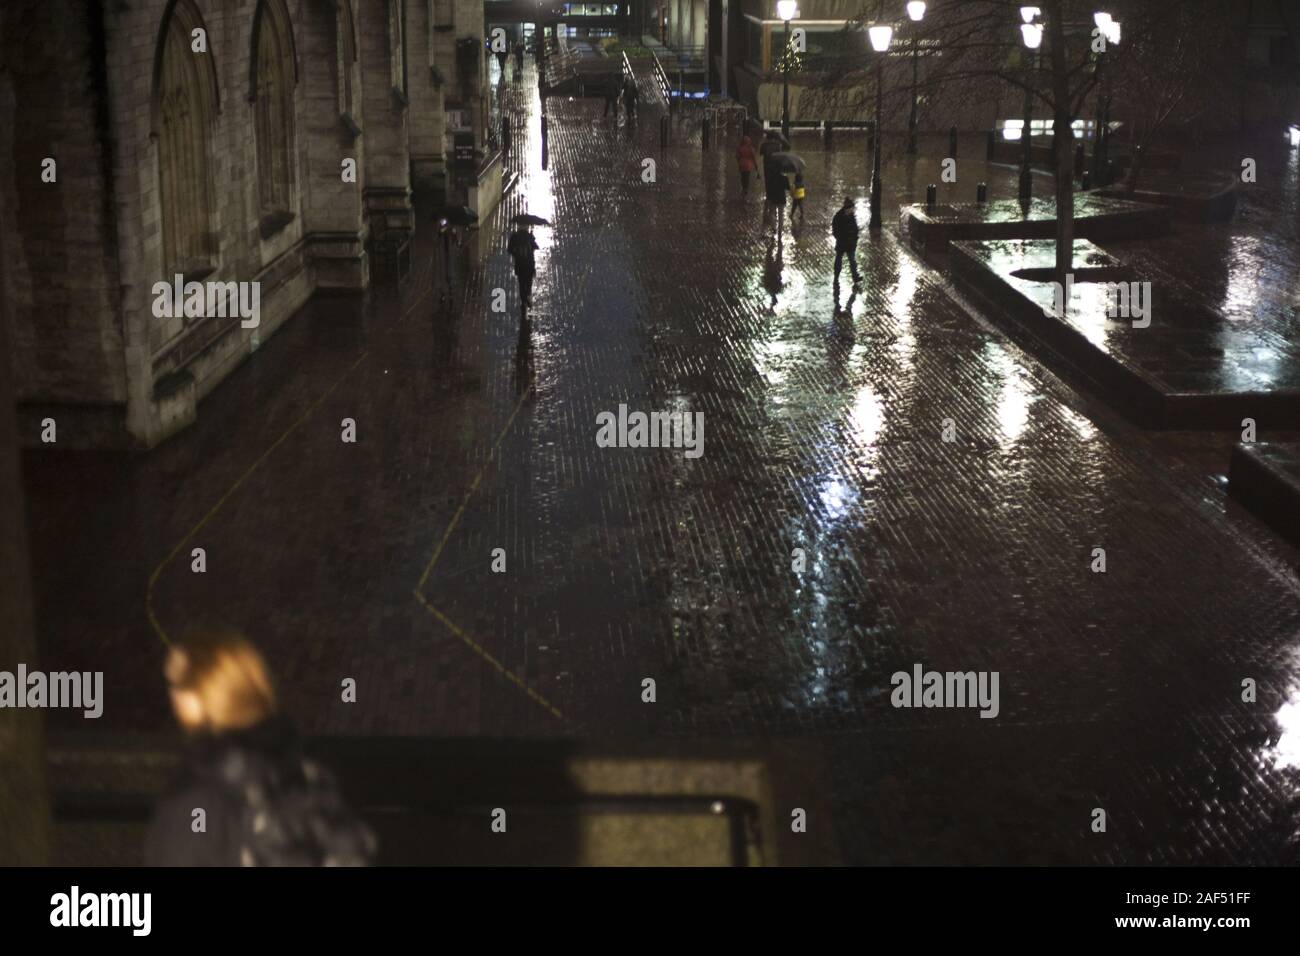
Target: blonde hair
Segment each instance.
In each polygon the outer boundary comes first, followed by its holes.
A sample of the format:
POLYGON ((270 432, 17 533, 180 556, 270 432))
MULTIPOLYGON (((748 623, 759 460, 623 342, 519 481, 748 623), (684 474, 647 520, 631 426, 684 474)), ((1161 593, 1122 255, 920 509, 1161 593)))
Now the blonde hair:
POLYGON ((190 693, 196 696, 202 707, 204 728, 215 732, 248 728, 274 715, 276 709, 274 689, 263 658, 249 640, 233 632, 218 632, 189 638, 172 648, 165 665, 164 674, 173 691, 190 693))

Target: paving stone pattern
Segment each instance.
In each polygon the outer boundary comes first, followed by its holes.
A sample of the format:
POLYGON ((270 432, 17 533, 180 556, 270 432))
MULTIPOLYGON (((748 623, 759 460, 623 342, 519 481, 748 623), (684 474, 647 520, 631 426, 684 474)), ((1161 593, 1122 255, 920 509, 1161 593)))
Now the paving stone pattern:
MULTIPOLYGON (((1277 754, 1300 684, 1296 556, 1226 498, 1212 471, 1227 466, 1219 436, 1145 436, 1071 390, 964 306, 945 275, 903 248, 891 213, 880 236, 867 235, 864 141, 844 134, 830 153, 796 138, 809 163, 807 222, 763 221, 759 184, 742 203, 732 157, 736 135, 707 152, 686 120, 668 150, 658 148, 659 104, 647 97, 633 126, 602 119, 599 98, 550 102, 548 169, 540 168, 539 109, 531 68, 524 84, 508 84, 520 183, 464 250, 454 301, 438 305, 429 212, 422 209, 410 280, 359 299, 316 299, 200 405, 198 424, 146 456, 27 456, 43 667, 106 670, 107 705, 97 730, 167 730, 169 719, 158 671, 164 647, 145 614, 153 574, 152 608, 169 636, 203 623, 233 624, 258 640, 280 676, 286 706, 310 734, 480 736, 788 736, 829 756, 836 835, 847 862, 1269 862, 1295 854, 1297 771, 1277 754), (919 663, 928 669, 999 671, 1001 713, 892 708, 890 675, 919 663), (692 461, 678 450, 597 448, 596 415, 623 404, 637 411, 703 411, 704 455, 692 461), (539 230, 537 299, 525 337, 502 237, 506 218, 526 208, 556 224, 539 230), (829 220, 845 192, 858 197, 864 286, 834 295, 829 220), (358 680, 358 703, 340 702, 342 678, 358 680), (189 550, 206 548, 207 573, 191 573, 189 550), (1242 678, 1258 681, 1258 703, 1240 701, 1242 678), (1108 811, 1107 833, 1090 832, 1093 807, 1108 811), (491 312, 493 289, 507 289, 509 312, 491 312), (342 419, 357 421, 357 443, 340 442, 342 419), (491 573, 491 550, 505 548, 507 572, 491 573), (1089 570, 1095 547, 1106 548, 1107 573, 1089 570), (657 681, 657 703, 640 700, 645 677, 657 681), (643 159, 656 160, 656 182, 642 182, 643 159), (807 570, 791 571, 794 548, 806 550, 807 570)), ((887 166, 886 211, 921 197, 939 159, 887 166)), ((994 196, 1014 195, 1015 169, 978 165, 994 196)), ((940 191, 945 203, 975 189, 965 177, 940 191)))

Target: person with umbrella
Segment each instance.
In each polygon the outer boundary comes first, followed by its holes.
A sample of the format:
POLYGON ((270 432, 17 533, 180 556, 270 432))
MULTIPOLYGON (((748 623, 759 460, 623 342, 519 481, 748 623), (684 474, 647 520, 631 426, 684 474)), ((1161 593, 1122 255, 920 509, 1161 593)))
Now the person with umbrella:
POLYGON ((846 196, 842 206, 832 219, 832 230, 836 250, 834 286, 838 288, 843 259, 847 256, 855 287, 862 281, 856 265, 856 247, 859 234, 859 230, 854 211, 852 198, 846 196))
POLYGON ((520 214, 513 218, 516 228, 509 238, 507 244, 507 251, 511 258, 518 283, 521 302, 521 313, 526 314, 526 309, 531 306, 531 291, 536 269, 534 254, 538 247, 536 240, 531 231, 534 225, 548 225, 547 220, 528 214, 520 214))
POLYGON ((464 206, 444 207, 435 218, 438 229, 438 235, 444 282, 442 299, 449 298, 452 290, 453 266, 453 246, 459 247, 461 243, 461 235, 457 227, 466 227, 478 220, 476 211, 464 206))
POLYGON ((790 191, 786 173, 801 175, 806 165, 805 161, 796 154, 780 151, 768 153, 768 169, 764 172, 767 177, 766 191, 769 202, 779 206, 783 212, 787 192, 790 191))

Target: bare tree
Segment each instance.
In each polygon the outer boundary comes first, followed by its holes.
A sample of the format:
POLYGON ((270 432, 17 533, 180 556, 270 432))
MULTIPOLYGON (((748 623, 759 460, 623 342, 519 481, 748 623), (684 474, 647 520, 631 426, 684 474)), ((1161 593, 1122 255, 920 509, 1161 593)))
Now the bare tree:
MULTIPOLYGON (((1074 198, 1072 139, 1073 124, 1098 95, 1099 78, 1114 77, 1114 90, 1129 92, 1148 117, 1139 123, 1147 139, 1172 118, 1194 106, 1203 110, 1210 99, 1195 92, 1204 83, 1192 76, 1198 62, 1204 67, 1217 60, 1209 55, 1219 10, 1231 0, 1039 0, 1042 50, 1028 63, 1021 32, 1021 3, 1010 0, 935 0, 922 23, 906 25, 914 40, 927 48, 926 70, 918 85, 928 98, 941 93, 950 103, 991 96, 990 80, 1012 91, 1027 92, 1038 110, 1052 116, 1055 150, 1057 245, 1057 272, 1066 273, 1072 265, 1074 198), (1094 14, 1104 9, 1124 25, 1119 45, 1095 23, 1094 14), (1141 90, 1143 72, 1161 75, 1161 94, 1143 99, 1141 90)), ((869 109, 876 90, 864 59, 824 65, 819 82, 840 85, 856 80, 863 110, 869 109)), ((846 29, 860 31, 875 20, 900 23, 901 3, 867 0, 846 29)), ((891 119, 901 114, 902 97, 910 91, 910 83, 903 83, 896 59, 892 77, 887 67, 884 96, 891 119)))
POLYGON ((1124 182, 1125 191, 1130 194, 1136 191, 1148 150, 1162 132, 1189 124, 1210 109, 1222 104, 1224 78, 1234 74, 1227 68, 1241 46, 1232 40, 1237 30, 1238 10, 1235 0, 1200 0, 1194 3, 1149 4, 1147 28, 1134 36, 1124 59, 1107 76, 1102 94, 1107 100, 1116 99, 1129 129, 1133 151, 1124 182))

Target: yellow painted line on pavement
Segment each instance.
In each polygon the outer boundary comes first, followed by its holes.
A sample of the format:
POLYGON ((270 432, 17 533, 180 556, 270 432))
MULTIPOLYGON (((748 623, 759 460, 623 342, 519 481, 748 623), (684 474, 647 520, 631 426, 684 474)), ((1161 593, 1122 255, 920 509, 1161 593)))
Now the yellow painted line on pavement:
POLYGON ((506 680, 519 688, 531 699, 561 721, 565 720, 564 715, 545 698, 527 685, 524 681, 498 661, 462 629, 426 600, 419 590, 415 590, 414 595, 430 614, 436 618, 481 658, 496 669, 506 680))
POLYGON ((534 389, 531 383, 520 397, 512 412, 493 445, 486 460, 475 475, 469 487, 423 571, 416 586, 416 593, 421 592, 433 569, 442 554, 446 544, 459 522, 466 507, 476 491, 487 469, 495 459, 496 453, 526 401, 531 395, 534 389))
MULTIPOLYGON (((496 454, 527 399, 534 393, 534 387, 531 383, 520 397, 497 437, 486 460, 475 475, 418 581, 413 593, 418 602, 486 662, 490 664, 509 681, 519 687, 532 699, 560 720, 565 720, 561 712, 542 696, 527 686, 525 682, 498 661, 425 598, 423 591, 430 575, 443 553, 447 543, 458 525, 468 504, 476 492, 486 471, 496 458, 496 454)), ((589 263, 575 291, 575 301, 579 300, 593 271, 589 263)))
MULTIPOLYGON (((216 515, 224 505, 245 482, 249 479, 270 455, 307 421, 316 410, 335 390, 369 356, 369 349, 364 349, 356 361, 338 377, 320 397, 263 452, 261 456, 239 477, 202 518, 171 550, 152 572, 147 587, 145 606, 147 617, 153 629, 164 645, 170 646, 171 642, 153 607, 153 597, 156 584, 165 569, 181 551, 216 515)), ((412 302, 403 313, 402 318, 418 307, 431 288, 431 283, 412 302)), ((431 276, 432 265, 428 269, 431 276)))

